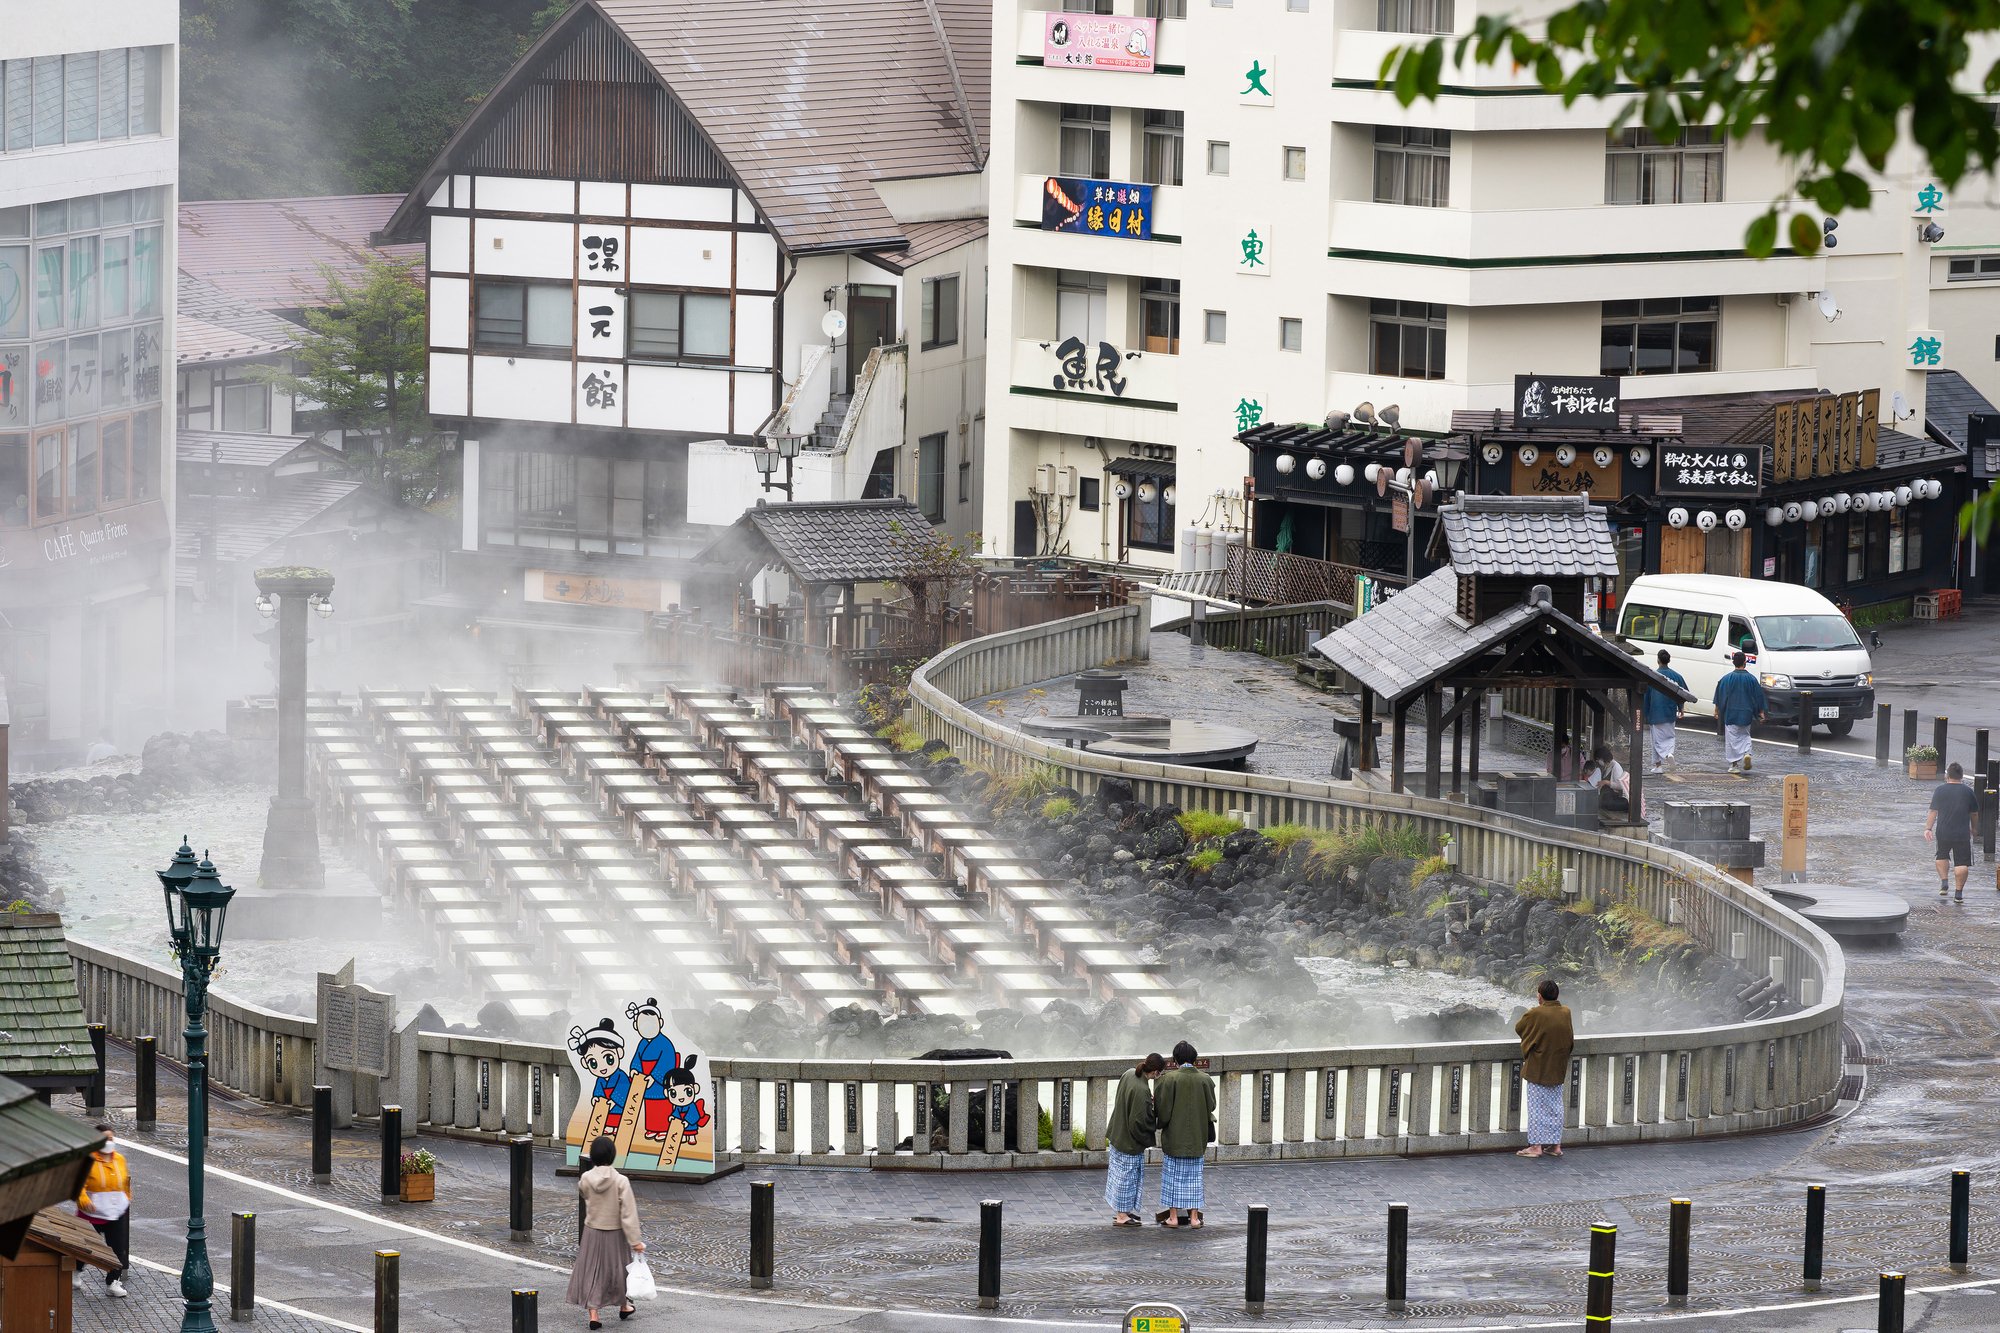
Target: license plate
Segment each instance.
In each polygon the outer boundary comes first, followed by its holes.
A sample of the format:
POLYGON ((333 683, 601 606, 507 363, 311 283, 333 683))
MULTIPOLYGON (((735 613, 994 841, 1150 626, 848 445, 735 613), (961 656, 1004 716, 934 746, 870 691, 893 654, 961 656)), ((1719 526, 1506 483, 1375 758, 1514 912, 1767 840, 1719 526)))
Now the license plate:
POLYGON ((1821 719, 1838 719, 1842 713, 1838 706, 1820 706, 1817 711, 1817 716, 1821 719))

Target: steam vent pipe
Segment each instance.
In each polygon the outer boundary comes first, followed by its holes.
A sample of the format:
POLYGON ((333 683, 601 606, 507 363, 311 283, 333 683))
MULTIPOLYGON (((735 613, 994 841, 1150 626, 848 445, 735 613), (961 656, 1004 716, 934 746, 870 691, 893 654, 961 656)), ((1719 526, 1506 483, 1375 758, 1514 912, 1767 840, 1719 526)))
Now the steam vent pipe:
POLYGON ((270 889, 315 890, 324 888, 324 869, 320 856, 315 809, 305 790, 308 612, 314 602, 330 603, 335 578, 327 570, 293 567, 257 570, 254 576, 261 604, 275 604, 278 638, 278 789, 270 804, 260 872, 263 886, 270 889))

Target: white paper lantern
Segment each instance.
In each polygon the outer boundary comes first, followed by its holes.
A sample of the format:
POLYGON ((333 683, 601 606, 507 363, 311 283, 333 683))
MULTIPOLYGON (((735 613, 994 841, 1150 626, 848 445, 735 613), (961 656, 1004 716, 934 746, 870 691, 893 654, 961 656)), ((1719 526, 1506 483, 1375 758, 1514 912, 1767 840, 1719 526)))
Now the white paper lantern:
POLYGON ((1943 487, 1942 481, 1934 479, 1927 479, 1920 483, 1923 488, 1923 498, 1934 499, 1941 495, 1943 487))
POLYGON ((1296 458, 1289 454, 1280 454, 1275 461, 1276 470, 1281 474, 1288 475, 1292 473, 1296 466, 1296 458))
POLYGON ((1335 478, 1338 483, 1343 486, 1351 484, 1355 477, 1355 470, 1351 464, 1343 463, 1336 466, 1335 471, 1335 478))
POLYGON ((1593 452, 1593 460, 1598 468, 1608 468, 1612 463, 1615 456, 1611 448, 1604 446, 1599 446, 1593 452))
POLYGON ((1782 508, 1777 506, 1772 506, 1766 510, 1765 518, 1767 525, 1774 527, 1781 525, 1784 520, 1784 512, 1782 508))
POLYGON ((1742 509, 1729 509, 1724 516, 1724 522, 1731 531, 1741 530, 1746 526, 1748 519, 1746 511, 1742 509))
POLYGON ((1576 451, 1574 447, 1569 445, 1561 445, 1556 452, 1556 459, 1558 464, 1563 467, 1570 467, 1576 460, 1576 451))
POLYGON ((1689 520, 1689 515, 1687 509, 1680 507, 1675 507, 1668 511, 1667 519, 1669 526, 1676 529, 1681 529, 1686 527, 1689 520))
POLYGON ((1505 454, 1504 447, 1497 443, 1489 442, 1481 448, 1481 456, 1488 465, 1496 465, 1501 462, 1505 454))
POLYGON ((1132 494, 1132 488, 1129 482, 1121 479, 1114 485, 1114 493, 1117 499, 1128 499, 1132 494))
POLYGON ((1840 493, 1831 498, 1836 513, 1844 514, 1850 511, 1852 504, 1852 497, 1847 493, 1840 493))
POLYGON ((1162 493, 1162 497, 1164 501, 1168 506, 1172 506, 1176 503, 1177 491, 1175 485, 1169 484, 1164 489, 1162 493))
POLYGON ((1803 516, 1803 507, 1800 502, 1794 501, 1786 504, 1784 508, 1786 522, 1799 522, 1803 516))
POLYGON ((1809 500, 1803 503, 1803 520, 1808 523, 1817 521, 1820 516, 1820 506, 1818 502, 1813 500, 1809 500))
POLYGON ((1882 512, 1893 506, 1893 492, 1887 491, 1877 491, 1871 495, 1871 510, 1875 512, 1882 512))
POLYGON ((1376 463, 1370 463, 1364 466, 1363 475, 1366 482, 1371 485, 1376 484, 1383 465, 1376 463))
POLYGON ((1628 459, 1635 467, 1645 467, 1651 461, 1651 450, 1646 446, 1641 445, 1632 447, 1628 452, 1628 459))
POLYGON ((1908 505, 1914 496, 1911 486, 1903 485, 1896 488, 1894 495, 1894 503, 1896 507, 1903 507, 1908 505))
POLYGON ((1848 497, 1851 509, 1856 512, 1866 512, 1868 508, 1868 497, 1866 492, 1855 492, 1848 497))
POLYGON ((1143 503, 1151 503, 1159 496, 1155 484, 1149 481, 1142 481, 1138 488, 1138 498, 1143 503))
POLYGON ((1308 477, 1314 480, 1323 479, 1327 471, 1326 460, 1316 457, 1308 460, 1306 470, 1308 477))
POLYGON ((1395 474, 1395 481, 1399 484, 1405 486, 1411 485, 1413 478, 1412 469, 1405 467, 1397 470, 1395 474))
POLYGON ((1701 510, 1696 517, 1696 525, 1701 531, 1706 532, 1712 531, 1717 525, 1717 515, 1711 510, 1701 510))
POLYGON ((1517 452, 1517 458, 1523 467, 1533 467, 1539 462, 1540 454, 1539 449, 1532 445, 1523 445, 1517 452))

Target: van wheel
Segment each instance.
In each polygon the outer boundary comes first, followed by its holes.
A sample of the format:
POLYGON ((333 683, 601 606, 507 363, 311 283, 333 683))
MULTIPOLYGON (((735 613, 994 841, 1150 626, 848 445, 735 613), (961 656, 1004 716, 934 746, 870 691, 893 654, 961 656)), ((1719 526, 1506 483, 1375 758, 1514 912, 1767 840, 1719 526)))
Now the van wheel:
POLYGON ((1856 720, 1849 718, 1844 718, 1830 721, 1826 724, 1829 732, 1834 738, 1843 738, 1852 733, 1856 720))

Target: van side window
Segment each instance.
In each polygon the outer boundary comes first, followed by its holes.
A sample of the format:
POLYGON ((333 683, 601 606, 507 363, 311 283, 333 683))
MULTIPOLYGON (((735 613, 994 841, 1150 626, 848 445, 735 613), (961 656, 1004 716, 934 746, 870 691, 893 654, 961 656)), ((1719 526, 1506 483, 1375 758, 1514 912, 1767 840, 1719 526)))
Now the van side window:
POLYGON ((1730 652, 1741 650, 1752 652, 1756 651, 1756 641, 1753 636, 1749 622, 1744 618, 1732 616, 1729 620, 1728 641, 1724 648, 1730 652))
POLYGON ((1627 637, 1658 642, 1661 638, 1661 612, 1659 608, 1641 604, 1628 604, 1624 609, 1621 633, 1627 637))
POLYGON ((1722 622, 1722 616, 1679 608, 1667 608, 1637 603, 1627 603, 1623 610, 1621 633, 1626 637, 1687 649, 1709 649, 1713 647, 1722 622))

